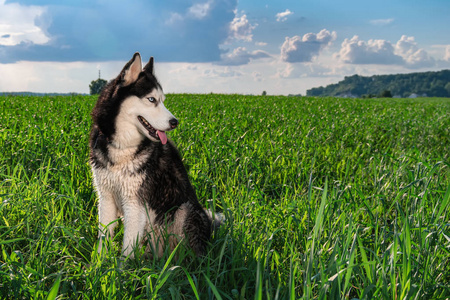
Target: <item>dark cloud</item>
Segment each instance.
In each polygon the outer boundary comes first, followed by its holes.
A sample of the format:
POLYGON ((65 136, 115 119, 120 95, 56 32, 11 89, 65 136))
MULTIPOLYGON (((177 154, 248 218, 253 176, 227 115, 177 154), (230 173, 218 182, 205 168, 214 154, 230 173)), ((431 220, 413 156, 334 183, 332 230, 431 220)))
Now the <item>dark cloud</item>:
MULTIPOLYGON (((159 61, 200 62, 216 61, 220 59, 221 52, 219 47, 228 37, 230 23, 234 19, 237 0, 203 0, 192 3, 180 0, 170 1, 131 1, 127 2, 105 1, 64 1, 51 0, 40 1, 40 5, 46 8, 44 13, 35 20, 36 26, 40 27, 51 40, 47 43, 38 45, 31 42, 24 42, 11 46, 0 45, 0 63, 12 63, 20 60, 39 61, 95 61, 124 60, 137 51, 141 52, 144 57, 152 55, 159 61)), ((34 1, 28 0, 10 1, 5 3, 15 2, 21 5, 35 5, 34 1)))

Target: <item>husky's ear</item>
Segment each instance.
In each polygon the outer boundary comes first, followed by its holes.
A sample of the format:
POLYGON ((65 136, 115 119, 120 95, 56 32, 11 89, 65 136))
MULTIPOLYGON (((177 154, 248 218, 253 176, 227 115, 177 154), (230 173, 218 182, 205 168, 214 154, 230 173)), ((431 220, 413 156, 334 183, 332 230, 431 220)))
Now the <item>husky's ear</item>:
POLYGON ((133 83, 137 80, 139 75, 142 70, 142 66, 141 57, 140 55, 137 51, 133 56, 133 58, 127 63, 122 71, 122 78, 123 86, 125 86, 129 85, 133 83))
POLYGON ((153 66, 154 62, 154 58, 152 57, 151 56, 149 61, 144 68, 144 71, 148 73, 153 74, 154 72, 154 68, 153 66))

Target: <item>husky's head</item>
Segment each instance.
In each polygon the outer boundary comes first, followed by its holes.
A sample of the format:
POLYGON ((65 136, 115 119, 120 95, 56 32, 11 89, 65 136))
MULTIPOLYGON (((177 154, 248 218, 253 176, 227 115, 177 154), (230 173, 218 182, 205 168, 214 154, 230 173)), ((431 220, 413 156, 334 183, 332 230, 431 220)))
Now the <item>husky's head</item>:
POLYGON ((178 124, 178 120, 165 108, 164 103, 165 97, 160 84, 154 75, 153 60, 152 56, 143 69, 140 53, 135 53, 133 57, 124 67, 118 77, 109 83, 104 89, 100 95, 97 104, 92 113, 94 125, 114 143, 119 147, 125 147, 138 144, 144 137, 156 142, 159 141, 164 144, 168 141, 165 132, 174 129, 178 124))

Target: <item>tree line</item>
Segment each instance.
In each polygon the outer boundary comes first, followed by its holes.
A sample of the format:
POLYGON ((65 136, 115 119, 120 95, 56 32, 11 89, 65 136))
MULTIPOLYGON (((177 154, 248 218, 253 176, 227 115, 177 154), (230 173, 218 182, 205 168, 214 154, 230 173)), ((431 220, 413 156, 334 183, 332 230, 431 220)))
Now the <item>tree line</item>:
POLYGON ((344 96, 367 97, 408 97, 414 94, 427 97, 450 97, 450 70, 443 70, 436 72, 425 72, 405 74, 385 75, 376 75, 368 77, 356 75, 346 77, 341 81, 336 84, 332 84, 325 87, 321 87, 313 88, 307 91, 307 96, 344 96))

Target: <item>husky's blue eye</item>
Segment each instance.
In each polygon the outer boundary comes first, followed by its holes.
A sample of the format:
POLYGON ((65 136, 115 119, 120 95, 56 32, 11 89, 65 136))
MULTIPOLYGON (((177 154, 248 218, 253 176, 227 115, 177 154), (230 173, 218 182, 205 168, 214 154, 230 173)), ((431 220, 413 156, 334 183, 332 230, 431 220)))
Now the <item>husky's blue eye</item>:
POLYGON ((152 103, 156 102, 156 99, 153 97, 149 97, 148 100, 152 103))

